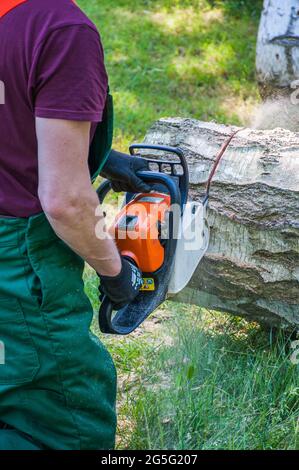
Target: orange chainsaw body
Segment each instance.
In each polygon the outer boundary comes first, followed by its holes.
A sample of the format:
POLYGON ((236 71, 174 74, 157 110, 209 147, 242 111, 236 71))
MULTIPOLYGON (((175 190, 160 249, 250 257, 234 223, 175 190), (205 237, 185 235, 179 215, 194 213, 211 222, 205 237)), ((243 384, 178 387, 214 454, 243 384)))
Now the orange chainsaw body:
POLYGON ((156 192, 145 194, 140 194, 134 197, 118 214, 110 231, 114 236, 121 255, 132 259, 138 267, 144 273, 153 273, 163 266, 165 255, 164 248, 160 241, 161 227, 166 221, 167 214, 169 211, 171 203, 169 195, 156 192))

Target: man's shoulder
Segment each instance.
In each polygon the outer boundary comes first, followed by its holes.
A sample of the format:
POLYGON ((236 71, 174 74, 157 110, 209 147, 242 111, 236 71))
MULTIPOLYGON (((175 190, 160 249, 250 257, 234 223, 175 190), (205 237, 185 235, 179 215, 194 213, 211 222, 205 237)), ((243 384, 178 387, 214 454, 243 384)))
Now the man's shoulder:
POLYGON ((73 0, 28 0, 25 4, 27 10, 23 12, 32 20, 31 25, 37 30, 44 33, 68 26, 86 26, 97 32, 97 29, 95 25, 73 0))

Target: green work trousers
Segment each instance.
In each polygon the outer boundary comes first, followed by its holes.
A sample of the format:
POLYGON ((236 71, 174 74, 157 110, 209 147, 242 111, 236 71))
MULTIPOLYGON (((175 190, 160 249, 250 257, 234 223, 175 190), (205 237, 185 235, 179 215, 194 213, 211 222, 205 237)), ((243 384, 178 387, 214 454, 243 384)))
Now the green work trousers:
POLYGON ((90 302, 84 293, 82 277, 84 262, 57 237, 43 213, 28 219, 10 219, 0 218, 0 421, 9 427, 0 428, 0 450, 43 448, 61 450, 110 449, 114 448, 116 421, 115 409, 116 387, 116 373, 112 359, 103 345, 90 331, 93 311, 90 302))

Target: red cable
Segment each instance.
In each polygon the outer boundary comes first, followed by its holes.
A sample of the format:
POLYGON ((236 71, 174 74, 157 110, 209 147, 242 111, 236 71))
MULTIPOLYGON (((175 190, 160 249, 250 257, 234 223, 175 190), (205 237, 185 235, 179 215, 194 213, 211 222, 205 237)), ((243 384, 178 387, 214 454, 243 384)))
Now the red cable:
POLYGON ((241 128, 231 134, 231 135, 223 144, 220 150, 216 156, 216 159, 214 163, 208 179, 206 185, 206 195, 204 200, 206 201, 208 199, 212 180, 214 176, 222 157, 233 139, 237 133, 238 133, 245 128, 241 128))

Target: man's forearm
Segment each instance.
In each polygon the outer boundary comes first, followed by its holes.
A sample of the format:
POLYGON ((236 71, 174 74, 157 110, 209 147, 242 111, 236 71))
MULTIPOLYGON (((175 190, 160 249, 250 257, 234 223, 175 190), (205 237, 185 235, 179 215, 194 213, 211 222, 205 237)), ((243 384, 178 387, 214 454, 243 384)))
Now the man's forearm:
POLYGON ((57 235, 99 273, 105 276, 116 276, 121 271, 121 263, 120 256, 114 241, 109 235, 105 229, 104 215, 102 211, 99 207, 99 202, 96 194, 91 187, 83 194, 74 196, 73 200, 60 201, 59 209, 45 207, 44 210, 49 221, 57 235), (95 234, 97 225, 101 227, 100 233, 95 234))
POLYGON ((90 140, 90 122, 81 122, 36 118, 36 128, 38 144, 39 180, 38 194, 43 209, 49 221, 57 235, 86 261, 100 274, 108 276, 115 276, 121 271, 121 261, 115 243, 108 235, 104 238, 101 232, 101 238, 96 237, 96 227, 99 222, 99 217, 103 219, 103 213, 97 209, 99 205, 98 197, 91 185, 88 163, 88 152, 90 140))

